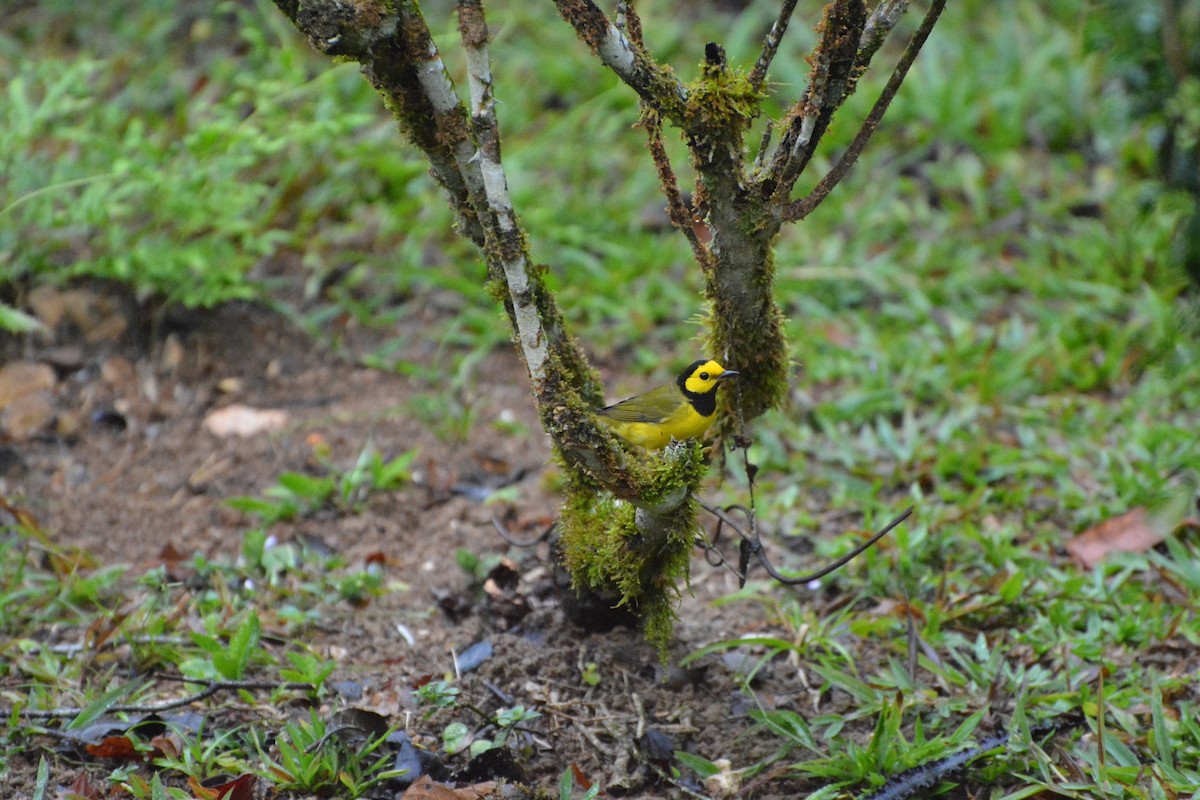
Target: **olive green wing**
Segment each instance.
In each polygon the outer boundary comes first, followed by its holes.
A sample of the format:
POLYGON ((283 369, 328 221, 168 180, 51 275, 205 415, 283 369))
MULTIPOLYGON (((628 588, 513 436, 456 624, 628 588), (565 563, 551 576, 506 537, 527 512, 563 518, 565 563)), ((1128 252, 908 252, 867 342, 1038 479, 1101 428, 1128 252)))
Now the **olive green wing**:
POLYGON ((596 411, 598 415, 623 422, 646 423, 655 423, 660 422, 670 415, 685 400, 675 385, 665 385, 638 396, 632 397, 596 411))

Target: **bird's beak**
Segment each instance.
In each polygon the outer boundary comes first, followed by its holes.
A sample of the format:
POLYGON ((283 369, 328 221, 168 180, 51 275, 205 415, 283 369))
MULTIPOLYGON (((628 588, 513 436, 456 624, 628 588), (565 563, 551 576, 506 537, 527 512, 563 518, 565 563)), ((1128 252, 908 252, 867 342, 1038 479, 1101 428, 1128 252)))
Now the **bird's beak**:
POLYGON ((717 380, 723 380, 727 378, 737 377, 740 373, 736 371, 732 370, 724 370, 721 375, 717 376, 717 380))

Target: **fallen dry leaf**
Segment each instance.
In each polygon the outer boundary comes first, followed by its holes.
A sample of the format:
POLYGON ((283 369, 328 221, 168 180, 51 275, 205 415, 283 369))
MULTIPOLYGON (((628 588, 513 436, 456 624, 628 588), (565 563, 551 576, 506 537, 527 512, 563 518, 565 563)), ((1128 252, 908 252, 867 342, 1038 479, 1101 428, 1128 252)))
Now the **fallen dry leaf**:
POLYGON ((1175 531, 1189 522, 1189 515, 1196 506, 1200 477, 1196 473, 1188 471, 1176 477, 1170 484, 1166 498, 1152 510, 1139 507, 1119 516, 1104 521, 1080 533, 1066 543, 1067 552, 1085 568, 1090 569, 1112 552, 1144 552, 1156 546, 1175 531))
POLYGON ((245 773, 230 781, 206 787, 193 776, 188 777, 188 786, 196 797, 202 800, 253 800, 257 779, 253 774, 245 773))
POLYGON ((13 361, 0 368, 0 409, 7 407, 16 399, 39 391, 52 389, 57 381, 53 369, 48 365, 31 361, 13 361))
POLYGON ((129 762, 148 762, 155 758, 162 757, 162 753, 156 749, 149 751, 137 749, 132 741, 127 736, 121 735, 107 736, 100 743, 86 745, 85 749, 89 754, 98 758, 129 762))
POLYGON ((67 792, 67 797, 71 800, 100 800, 105 796, 101 789, 93 785, 85 772, 81 772, 72 783, 67 792))
POLYGON ((428 776, 421 776, 402 794, 402 800, 459 800, 457 793, 451 788, 443 784, 436 783, 428 776))
POLYGON ((589 790, 593 785, 579 766, 575 762, 571 762, 570 767, 575 785, 580 787, 585 791, 589 790))
POLYGON ((242 404, 235 404, 210 412, 205 418, 203 424, 205 428, 215 435, 222 438, 232 436, 249 437, 260 433, 278 430, 287 424, 287 414, 281 410, 253 408, 242 404))
POLYGON ((492 794, 498 784, 494 781, 490 781, 455 789, 443 784, 436 783, 428 776, 421 776, 402 794, 402 800, 480 800, 492 794))
POLYGON ((33 437, 49 427, 56 417, 56 411, 49 392, 37 391, 14 398, 0 413, 0 427, 15 440, 22 441, 33 437))
POLYGON ((1143 552, 1160 543, 1168 531, 1158 530, 1151 524, 1146 510, 1139 507, 1119 516, 1108 519, 1080 533, 1066 543, 1066 549, 1073 559, 1083 567, 1089 569, 1100 563, 1108 554, 1116 552, 1143 552))

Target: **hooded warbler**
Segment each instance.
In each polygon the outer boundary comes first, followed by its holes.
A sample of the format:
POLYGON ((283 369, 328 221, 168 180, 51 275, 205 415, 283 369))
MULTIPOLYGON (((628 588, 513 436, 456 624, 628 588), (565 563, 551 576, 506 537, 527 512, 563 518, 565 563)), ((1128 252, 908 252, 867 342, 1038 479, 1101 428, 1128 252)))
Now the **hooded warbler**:
POLYGON ((725 369, 715 361, 700 358, 681 372, 674 383, 664 385, 606 407, 596 412, 599 419, 606 424, 619 436, 634 445, 652 449, 664 448, 672 439, 683 440, 698 437, 706 431, 715 418, 717 389, 723 380, 737 376, 738 372, 725 369))

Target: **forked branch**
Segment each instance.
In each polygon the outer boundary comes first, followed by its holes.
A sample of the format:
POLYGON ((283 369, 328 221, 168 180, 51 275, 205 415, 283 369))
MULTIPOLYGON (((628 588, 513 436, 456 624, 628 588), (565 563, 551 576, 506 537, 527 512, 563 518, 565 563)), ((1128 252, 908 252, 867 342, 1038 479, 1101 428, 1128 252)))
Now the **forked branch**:
POLYGON ((876 102, 851 144, 831 169, 808 195, 785 206, 781 214, 785 221, 795 221, 805 217, 820 204, 847 173, 867 145, 903 82, 916 57, 922 48, 946 4, 946 0, 933 0, 920 26, 909 42, 901 58, 876 102))
POLYGON ((822 38, 809 58, 812 68, 807 89, 785 116, 776 150, 759 182, 761 195, 776 202, 786 198, 795 182, 808 163, 836 111, 853 91, 860 71, 858 61, 859 45, 868 17, 863 0, 834 0, 825 7, 819 29, 822 38))

